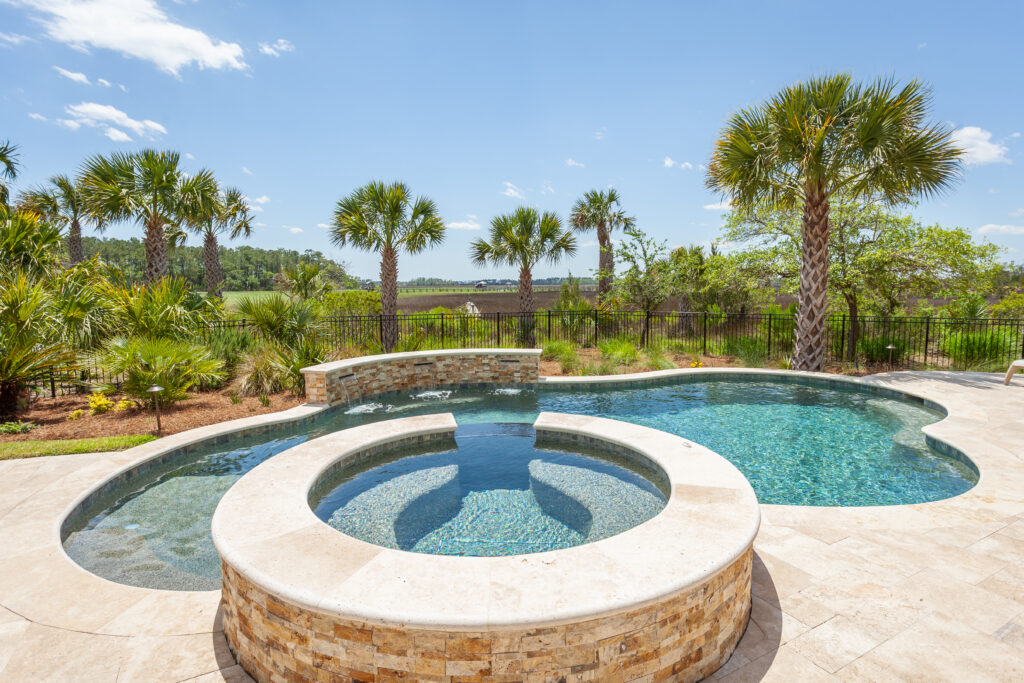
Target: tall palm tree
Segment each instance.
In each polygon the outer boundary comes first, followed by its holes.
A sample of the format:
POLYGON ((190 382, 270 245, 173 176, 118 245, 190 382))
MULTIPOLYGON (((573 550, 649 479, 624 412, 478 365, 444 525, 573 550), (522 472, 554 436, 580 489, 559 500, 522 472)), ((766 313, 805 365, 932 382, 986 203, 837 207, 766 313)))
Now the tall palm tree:
POLYGON ((613 187, 606 191, 596 190, 587 191, 574 205, 569 220, 576 231, 596 230, 599 245, 598 300, 603 300, 610 291, 614 270, 614 256, 611 243, 610 233, 618 228, 629 229, 635 227, 635 218, 627 215, 620 208, 620 195, 613 187))
POLYGON ((136 153, 115 153, 108 156, 96 156, 86 161, 81 173, 81 184, 87 210, 94 219, 104 221, 134 220, 145 228, 146 281, 152 283, 166 277, 168 272, 167 256, 168 248, 165 226, 175 226, 192 216, 203 215, 216 203, 217 185, 210 170, 202 170, 195 174, 186 174, 179 168, 180 154, 170 151, 143 150, 136 153))
POLYGON ((82 222, 93 221, 99 229, 103 226, 102 222, 91 218, 85 210, 82 192, 78 183, 63 174, 51 177, 48 186, 30 189, 22 195, 20 203, 23 207, 39 214, 43 219, 52 224, 67 228, 67 242, 69 261, 72 265, 84 262, 84 252, 82 240, 82 222))
POLYGON ((9 189, 7 185, 7 181, 12 181, 17 177, 19 163, 18 159, 17 146, 12 144, 8 141, 0 142, 0 205, 6 206, 9 198, 9 189))
POLYGON ((365 251, 381 253, 380 267, 382 316, 381 323, 381 345, 389 352, 397 341, 397 294, 398 252, 402 250, 414 254, 442 243, 445 235, 445 226, 433 201, 425 197, 414 197, 405 183, 385 183, 378 180, 359 188, 338 202, 330 231, 332 242, 339 247, 350 245, 365 251))
POLYGON ((471 259, 478 265, 518 266, 520 270, 518 286, 518 296, 520 320, 527 319, 523 342, 532 347, 535 343, 531 315, 537 310, 532 285, 532 269, 539 262, 557 263, 563 256, 572 256, 576 251, 576 238, 571 232, 564 230, 557 214, 550 212, 539 213, 536 208, 520 207, 513 212, 495 217, 491 220, 489 240, 479 239, 471 244, 471 259))
POLYGON ((824 367, 827 288, 830 198, 838 191, 855 198, 875 193, 891 204, 903 203, 915 197, 934 195, 949 187, 960 174, 959 149, 953 144, 949 127, 926 122, 931 102, 930 90, 916 80, 900 88, 891 80, 879 80, 869 84, 855 84, 848 75, 832 75, 789 86, 761 105, 739 111, 731 117, 715 146, 705 180, 709 188, 727 196, 738 210, 760 207, 802 208, 801 260, 794 365, 799 370, 819 371, 824 367))
MULTIPOLYGON (((219 252, 218 234, 228 233, 229 239, 251 236, 253 226, 253 216, 242 192, 238 188, 231 187, 218 191, 212 203, 207 202, 204 196, 192 197, 199 200, 198 206, 186 207, 181 222, 181 228, 203 236, 205 280, 208 295, 223 298, 224 275, 219 252)), ((180 242, 176 231, 172 231, 170 238, 172 242, 180 242)))

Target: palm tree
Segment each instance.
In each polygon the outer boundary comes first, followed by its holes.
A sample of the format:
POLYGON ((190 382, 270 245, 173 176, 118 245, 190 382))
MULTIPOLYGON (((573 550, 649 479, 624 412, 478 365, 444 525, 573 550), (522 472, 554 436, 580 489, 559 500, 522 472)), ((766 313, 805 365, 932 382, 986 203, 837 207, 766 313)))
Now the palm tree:
POLYGON ((536 307, 532 285, 532 269, 540 260, 555 264, 564 256, 572 256, 576 251, 576 239, 572 233, 563 229, 559 217, 553 212, 539 213, 537 209, 519 206, 513 213, 497 216, 491 220, 489 240, 477 239, 471 246, 471 259, 478 265, 518 266, 520 270, 518 288, 520 321, 526 320, 526 326, 521 335, 525 344, 532 347, 535 343, 533 332, 532 317, 536 307))
POLYGON ((19 164, 18 159, 17 146, 12 144, 8 141, 4 141, 0 146, 0 205, 6 206, 9 198, 9 190, 5 181, 12 181, 17 177, 19 164))
POLYGON ((802 208, 801 259, 794 366, 801 370, 819 371, 824 367, 827 288, 830 198, 838 191, 855 198, 875 193, 891 204, 903 203, 917 196, 931 196, 947 188, 960 175, 959 150, 952 142, 950 128, 926 122, 931 102, 930 90, 916 80, 899 89, 892 80, 879 80, 867 85, 853 83, 849 75, 834 75, 814 79, 785 88, 764 104, 734 113, 717 142, 707 172, 707 187, 726 195, 739 211, 759 207, 802 208))
POLYGON ((389 352, 397 341, 397 295, 398 251, 403 250, 410 254, 418 253, 429 247, 440 245, 444 241, 445 227, 434 202, 426 197, 413 197, 406 184, 375 181, 357 189, 337 203, 330 237, 335 245, 342 247, 350 244, 358 249, 380 253, 381 302, 382 308, 381 329, 381 346, 389 352))
POLYGON ((152 284, 168 274, 167 257, 168 245, 164 226, 173 226, 206 214, 216 202, 217 185, 210 171, 204 170, 192 175, 184 173, 179 167, 180 154, 169 151, 142 150, 136 153, 114 153, 107 157, 97 156, 86 161, 81 174, 81 183, 87 211, 94 219, 102 221, 134 220, 145 227, 146 281, 152 284))
MULTIPOLYGON (((82 221, 92 220, 85 210, 82 193, 79 184, 65 175, 56 175, 50 179, 49 186, 31 189, 22 195, 20 203, 24 208, 37 213, 46 221, 57 226, 67 227, 67 242, 69 261, 72 265, 84 262, 84 251, 82 241, 82 221)), ((93 220, 98 228, 102 228, 102 222, 93 220)))
POLYGON ((611 244, 610 233, 617 228, 630 229, 635 228, 635 218, 627 215, 620 208, 620 195, 613 187, 606 191, 596 190, 587 191, 574 205, 569 220, 576 231, 596 230, 600 252, 598 275, 599 280, 598 301, 603 300, 610 291, 612 279, 614 275, 614 256, 611 244))
POLYGON ((333 289, 331 283, 326 276, 325 270, 320 264, 301 261, 293 267, 285 268, 274 277, 275 284, 292 298, 311 301, 321 301, 333 289))
MULTIPOLYGON (((230 239, 241 237, 248 237, 252 234, 253 217, 243 194, 238 188, 231 187, 218 191, 212 204, 207 203, 204 196, 198 195, 199 205, 186 210, 181 224, 183 228, 202 235, 204 239, 204 258, 205 280, 208 295, 223 299, 224 274, 220 259, 218 237, 222 233, 228 233, 230 239)), ((171 234, 171 242, 179 241, 176 235, 171 234)))

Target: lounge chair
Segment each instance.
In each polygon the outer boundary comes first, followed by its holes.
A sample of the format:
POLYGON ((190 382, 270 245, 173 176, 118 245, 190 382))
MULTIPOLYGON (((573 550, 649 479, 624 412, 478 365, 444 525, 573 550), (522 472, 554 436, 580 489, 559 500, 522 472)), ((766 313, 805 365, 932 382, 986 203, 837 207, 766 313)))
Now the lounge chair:
POLYGON ((1024 370, 1024 359, 1020 359, 1012 362, 1006 373, 1005 378, 1004 384, 1009 385, 1012 377, 1017 370, 1024 370))

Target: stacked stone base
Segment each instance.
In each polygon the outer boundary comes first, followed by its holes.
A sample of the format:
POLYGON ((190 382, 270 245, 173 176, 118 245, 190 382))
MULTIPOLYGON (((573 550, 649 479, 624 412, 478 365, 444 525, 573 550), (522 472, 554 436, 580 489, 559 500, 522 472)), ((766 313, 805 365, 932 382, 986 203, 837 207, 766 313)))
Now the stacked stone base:
POLYGON ((729 659, 749 620, 752 554, 749 547, 737 560, 703 582, 651 604, 622 613, 547 627, 468 632, 413 628, 368 623, 298 606, 264 591, 225 562, 223 566, 224 633, 241 666, 258 681, 509 681, 697 681, 710 675, 729 659))

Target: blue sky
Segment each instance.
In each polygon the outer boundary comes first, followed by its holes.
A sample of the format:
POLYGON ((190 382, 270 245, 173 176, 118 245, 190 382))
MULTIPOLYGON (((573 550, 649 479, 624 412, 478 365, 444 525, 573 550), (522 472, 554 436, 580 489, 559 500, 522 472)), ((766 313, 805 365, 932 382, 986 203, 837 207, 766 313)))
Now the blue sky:
MULTIPOLYGON (((216 2, 212 0, 0 0, 0 136, 21 146, 23 169, 17 188, 43 181, 53 173, 74 171, 88 155, 148 146, 181 150, 190 167, 210 167, 222 182, 242 187, 258 211, 254 246, 319 249, 350 264, 356 274, 375 277, 379 266, 373 255, 330 247, 324 228, 338 199, 369 179, 400 179, 436 201, 450 229, 443 248, 400 260, 400 277, 433 276, 460 278, 513 276, 510 270, 479 269, 469 264, 468 249, 494 215, 526 203, 567 216, 574 199, 586 189, 615 186, 641 229, 673 245, 708 242, 718 235, 722 214, 718 199, 704 188, 702 171, 717 133, 732 111, 761 101, 786 84, 817 74, 844 70, 864 79, 885 76, 923 79, 935 89, 934 118, 955 127, 969 161, 963 181, 948 194, 912 209, 922 220, 963 227, 1008 249, 1003 258, 1024 261, 1024 41, 1020 41, 1024 3, 867 2, 850 5, 815 2, 515 2, 216 2)), ((582 236, 578 256, 568 264, 538 267, 536 275, 588 274, 597 262, 595 240, 582 236)), ((136 226, 113 226, 107 234, 120 237, 141 234, 136 226)))

